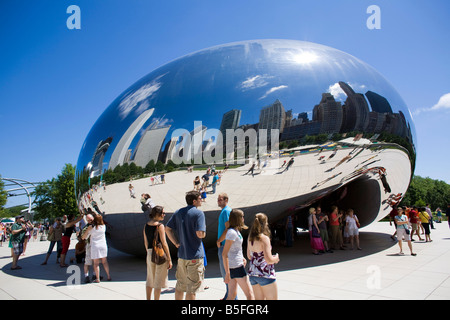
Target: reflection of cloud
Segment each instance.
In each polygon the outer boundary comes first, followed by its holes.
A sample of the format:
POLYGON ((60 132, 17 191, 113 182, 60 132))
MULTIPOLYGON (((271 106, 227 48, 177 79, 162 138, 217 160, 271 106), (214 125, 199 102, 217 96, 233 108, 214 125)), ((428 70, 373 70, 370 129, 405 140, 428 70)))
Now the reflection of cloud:
POLYGON ((417 115, 421 113, 421 112, 425 112, 439 110, 449 110, 450 108, 450 93, 447 93, 441 96, 436 104, 429 108, 421 108, 414 111, 413 112, 414 115, 417 115))
POLYGON ((336 83, 330 86, 329 85, 328 91, 331 95, 332 94, 335 99, 336 100, 343 101, 345 100, 347 96, 346 95, 339 84, 340 83, 336 83))
POLYGON ((265 75, 255 75, 257 76, 249 77, 239 85, 239 87, 242 91, 246 91, 258 88, 263 87, 269 84, 266 80, 267 80, 274 77, 271 76, 265 75))
POLYGON ((134 109, 135 113, 138 115, 147 110, 150 105, 149 101, 152 95, 159 90, 162 84, 159 80, 165 75, 161 75, 153 80, 149 83, 144 85, 135 91, 126 94, 120 103, 118 107, 120 117, 123 119, 134 109))
POLYGON ((272 88, 267 91, 266 92, 263 96, 258 99, 261 100, 265 98, 272 93, 279 90, 284 89, 289 87, 285 85, 280 85, 282 86, 274 87, 272 88))
MULTIPOLYGON (((339 84, 340 83, 336 83, 334 84, 329 86, 327 92, 333 95, 336 101, 345 101, 347 97, 347 96, 339 84)), ((366 87, 366 85, 362 84, 363 85, 357 84, 348 83, 351 88, 356 92, 361 92, 365 91, 366 87)))

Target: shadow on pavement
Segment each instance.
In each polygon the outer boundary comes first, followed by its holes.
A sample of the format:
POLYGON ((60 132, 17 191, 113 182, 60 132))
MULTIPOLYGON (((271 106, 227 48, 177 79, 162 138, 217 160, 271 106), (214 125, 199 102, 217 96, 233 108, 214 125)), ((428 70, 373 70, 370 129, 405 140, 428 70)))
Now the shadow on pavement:
MULTIPOLYGON (((293 247, 286 247, 274 244, 272 252, 280 254, 280 262, 275 266, 276 271, 286 271, 313 267, 342 262, 374 254, 398 244, 391 239, 390 234, 360 231, 360 245, 363 250, 349 250, 351 245, 347 244, 347 250, 336 250, 332 253, 326 253, 317 256, 312 254, 309 241, 309 236, 307 232, 301 232, 295 239, 293 247)), ((84 281, 83 264, 72 264, 67 268, 61 268, 56 262, 56 251, 54 251, 48 261, 47 265, 40 265, 45 259, 46 253, 20 257, 18 265, 22 266, 22 270, 11 270, 11 262, 5 265, 1 270, 6 274, 13 276, 38 280, 49 281, 49 286, 65 286, 68 278, 79 272, 82 285, 84 281)), ((113 281, 146 281, 146 262, 144 258, 137 257, 109 248, 108 261, 113 281)), ((207 263, 205 277, 210 278, 221 277, 218 264, 217 249, 208 249, 207 254, 207 263)), ((175 280, 176 264, 169 272, 169 280, 175 280)), ((74 248, 68 251, 66 262, 74 256, 74 248)), ((1 256, 0 259, 12 259, 8 256, 1 256)), ((107 278, 101 265, 101 274, 107 278)), ((88 274, 93 275, 92 267, 88 274)), ((177 260, 172 256, 173 262, 177 260)))

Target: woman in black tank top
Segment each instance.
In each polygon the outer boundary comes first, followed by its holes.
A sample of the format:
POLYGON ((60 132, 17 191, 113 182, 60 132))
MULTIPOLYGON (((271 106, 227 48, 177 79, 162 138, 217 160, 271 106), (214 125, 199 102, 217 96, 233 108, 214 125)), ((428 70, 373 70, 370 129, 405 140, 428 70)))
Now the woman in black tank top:
POLYGON ((150 220, 144 227, 143 233, 144 239, 144 243, 147 253, 147 269, 146 292, 147 301, 151 299, 152 291, 154 292, 154 299, 159 300, 162 288, 168 287, 168 270, 172 268, 172 263, 166 238, 164 225, 160 223, 164 218, 165 215, 163 207, 159 206, 154 206, 149 215, 150 220), (159 232, 159 238, 168 259, 165 264, 157 265, 151 261, 151 256, 153 241, 156 232, 159 232))

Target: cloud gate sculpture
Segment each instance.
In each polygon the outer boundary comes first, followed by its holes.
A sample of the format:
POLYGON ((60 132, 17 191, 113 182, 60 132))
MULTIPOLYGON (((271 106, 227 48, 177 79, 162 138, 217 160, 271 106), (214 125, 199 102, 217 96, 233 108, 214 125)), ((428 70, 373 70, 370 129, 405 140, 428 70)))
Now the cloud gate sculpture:
POLYGON ((204 175, 210 166, 221 174, 220 183, 212 194, 211 177, 207 189, 207 197, 201 208, 205 213, 207 226, 206 247, 214 246, 217 235, 217 221, 220 211, 216 201, 218 193, 228 193, 230 206, 244 211, 249 226, 255 213, 264 212, 273 222, 295 212, 304 223, 309 206, 319 203, 325 210, 335 203, 342 208, 354 208, 363 227, 386 216, 390 210, 390 200, 406 192, 415 167, 415 130, 409 110, 395 89, 373 68, 349 54, 318 44, 289 40, 259 40, 225 44, 196 52, 177 59, 153 71, 123 92, 104 112, 91 129, 81 149, 76 170, 76 192, 80 208, 92 208, 103 215, 106 222, 109 245, 121 251, 137 255, 145 255, 142 232, 148 216, 141 208, 141 194, 150 194, 152 202, 165 208, 167 222, 173 212, 185 205, 185 193, 195 188, 194 179, 204 175))

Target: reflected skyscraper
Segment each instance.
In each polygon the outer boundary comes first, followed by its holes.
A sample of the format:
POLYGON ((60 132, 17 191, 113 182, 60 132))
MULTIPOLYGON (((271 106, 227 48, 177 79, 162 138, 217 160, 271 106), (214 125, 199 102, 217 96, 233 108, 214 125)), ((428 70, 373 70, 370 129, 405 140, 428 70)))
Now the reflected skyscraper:
POLYGON ((120 139, 118 143, 115 147, 114 151, 111 156, 109 163, 109 168, 114 169, 115 167, 124 163, 125 157, 131 144, 133 140, 147 121, 150 118, 154 111, 154 109, 150 109, 145 111, 141 114, 137 118, 127 129, 120 139))
POLYGON ((321 123, 320 129, 319 133, 331 134, 340 132, 343 121, 343 110, 340 102, 336 102, 333 96, 329 93, 322 93, 322 99, 319 104, 314 107, 313 112, 313 121, 317 121, 321 123))

